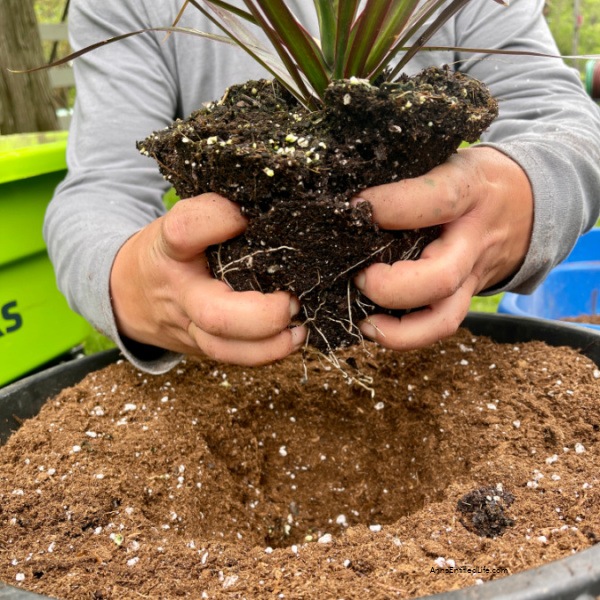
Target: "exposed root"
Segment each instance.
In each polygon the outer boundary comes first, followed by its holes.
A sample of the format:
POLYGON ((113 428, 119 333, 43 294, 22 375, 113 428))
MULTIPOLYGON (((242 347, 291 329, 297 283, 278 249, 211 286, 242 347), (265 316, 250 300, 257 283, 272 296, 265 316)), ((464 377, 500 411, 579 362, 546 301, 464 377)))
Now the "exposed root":
POLYGON ((422 248, 421 244, 425 237, 421 236, 415 242, 402 256, 399 260, 412 260, 418 258, 421 252, 422 248))
POLYGON ((305 296, 307 295, 319 286, 321 282, 321 274, 320 270, 317 269, 317 281, 314 286, 309 289, 304 291, 300 294, 298 298, 301 299, 305 296))
POLYGON ((310 350, 321 360, 325 361, 334 367, 342 376, 348 385, 352 385, 355 384, 369 392, 371 398, 375 398, 375 389, 371 387, 374 382, 373 377, 363 374, 357 368, 357 375, 351 375, 342 365, 334 352, 330 352, 327 354, 321 352, 315 349, 310 350))
POLYGON ((381 253, 393 244, 393 240, 383 246, 377 249, 367 256, 348 268, 341 272, 336 275, 332 282, 333 283, 339 279, 346 274, 352 271, 361 265, 368 261, 374 256, 381 253))
POLYGON ((222 264, 221 253, 222 244, 219 244, 217 251, 217 255, 218 269, 214 276, 224 281, 230 285, 225 274, 240 270, 240 267, 234 267, 233 265, 245 263, 244 267, 248 269, 252 267, 253 259, 255 256, 263 254, 268 254, 285 250, 297 252, 298 249, 288 246, 281 246, 274 248, 264 249, 256 251, 229 262, 224 265, 222 264))
MULTIPOLYGON (((311 353, 317 356, 321 361, 325 361, 331 365, 339 372, 349 385, 355 384, 369 392, 373 399, 375 395, 375 390, 371 386, 374 381, 372 377, 364 374, 357 368, 357 375, 351 375, 343 366, 326 336, 320 328, 315 325, 317 315, 324 304, 323 301, 314 312, 312 317, 308 315, 306 307, 304 307, 304 311, 306 318, 304 324, 311 323, 305 343, 303 351, 303 365, 304 373, 302 381, 304 382, 308 380, 308 371, 304 358, 307 354, 311 353), (309 346, 309 338, 312 331, 320 335, 324 342, 327 348, 327 354, 309 346)), ((325 318, 334 322, 338 323, 350 334, 356 337, 362 345, 365 352, 369 355, 364 343, 364 337, 352 320, 350 302, 349 304, 349 320, 342 319, 325 316, 325 318)))

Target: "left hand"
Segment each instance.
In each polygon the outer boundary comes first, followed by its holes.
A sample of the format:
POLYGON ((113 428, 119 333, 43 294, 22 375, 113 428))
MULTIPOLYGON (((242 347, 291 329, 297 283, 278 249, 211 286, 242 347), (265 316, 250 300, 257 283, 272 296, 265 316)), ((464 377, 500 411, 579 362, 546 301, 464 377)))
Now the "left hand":
POLYGON ((358 197, 372 204, 374 221, 384 230, 413 229, 442 224, 442 234, 424 249, 420 258, 414 261, 399 261, 391 265, 376 263, 358 274, 354 282, 362 292, 381 307, 396 309, 425 308, 397 318, 381 314, 371 316, 361 324, 362 333, 386 347, 397 350, 406 350, 426 346, 455 332, 468 312, 472 296, 506 279, 515 273, 523 262, 529 246, 533 223, 533 193, 527 176, 517 163, 497 150, 487 147, 475 147, 460 150, 447 161, 423 176, 364 190, 358 197))

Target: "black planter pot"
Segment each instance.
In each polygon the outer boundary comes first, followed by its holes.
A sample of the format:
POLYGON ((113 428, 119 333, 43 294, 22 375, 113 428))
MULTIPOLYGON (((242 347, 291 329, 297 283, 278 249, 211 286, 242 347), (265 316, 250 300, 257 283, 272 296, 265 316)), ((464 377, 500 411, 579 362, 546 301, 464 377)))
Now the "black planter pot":
MULTIPOLYGON (((428 600, 592 600, 600 595, 600 544, 589 549, 538 568, 461 590, 428 596, 428 600)), ((116 361, 120 357, 117 349, 104 352, 57 366, 0 389, 0 444, 5 442, 21 421, 37 414, 44 402, 62 389, 76 384, 86 375, 116 361)), ((569 346, 579 350, 600 366, 600 333, 595 330, 560 322, 496 314, 473 313, 468 316, 463 325, 475 334, 487 336, 500 343, 518 343, 536 340, 555 346, 569 346)), ((32 600, 48 597, 21 590, 0 581, 0 600, 32 600)))

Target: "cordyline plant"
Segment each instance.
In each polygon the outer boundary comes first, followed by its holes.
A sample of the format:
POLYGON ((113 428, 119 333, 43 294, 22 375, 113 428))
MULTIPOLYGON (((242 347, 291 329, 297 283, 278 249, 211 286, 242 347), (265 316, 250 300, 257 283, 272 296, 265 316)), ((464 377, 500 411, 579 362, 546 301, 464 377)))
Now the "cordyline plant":
MULTIPOLYGON (((393 81, 416 53, 422 50, 455 50, 464 52, 560 58, 554 55, 531 51, 479 48, 426 46, 428 40, 470 0, 341 0, 312 0, 319 23, 319 38, 315 39, 305 28, 284 0, 243 0, 244 9, 222 0, 185 0, 175 21, 171 27, 150 28, 129 32, 95 43, 48 64, 26 70, 8 69, 14 73, 28 73, 61 65, 107 44, 152 31, 193 35, 239 46, 276 79, 308 109, 322 106, 325 90, 332 81, 354 77, 372 82, 383 76, 383 81, 393 81), (202 13, 222 31, 223 36, 177 25, 183 14, 191 6, 202 13), (271 44, 270 48, 257 38, 247 25, 252 25, 264 33, 271 44), (392 69, 391 64, 400 52, 405 52, 392 69), (409 41, 418 34, 413 44, 409 41)), ((564 55, 565 59, 598 59, 600 55, 564 55)), ((492 0, 503 6, 509 6, 509 0, 492 0)))
MULTIPOLYGON (((325 90, 332 81, 354 77, 372 82, 383 76, 383 81, 393 81, 416 53, 422 50, 460 50, 464 52, 519 55, 554 56, 536 52, 456 47, 434 47, 426 46, 429 39, 470 0, 330 0, 312 0, 319 23, 319 39, 312 37, 284 0, 243 0, 244 9, 222 0, 185 0, 172 26, 149 28, 125 33, 90 45, 49 64, 25 70, 9 69, 12 73, 28 73, 64 64, 97 48, 137 35, 153 31, 193 35, 239 46, 276 79, 307 108, 317 108, 322 105, 325 90), (223 36, 177 25, 184 13, 191 6, 202 13, 222 31, 223 36), (255 26, 265 34, 271 46, 266 46, 247 25, 255 26), (405 52, 392 69, 390 65, 401 52, 405 52), (418 34, 417 40, 410 44, 410 40, 418 34)), ((563 56, 563 58, 596 58, 595 55, 563 56)), ((501 5, 508 6, 510 0, 492 0, 501 5)))
MULTIPOLYGON (((268 71, 306 107, 315 108, 322 104, 325 91, 331 81, 355 77, 373 82, 385 74, 385 79, 391 81, 400 73, 405 65, 427 42, 438 29, 470 0, 383 0, 367 0, 361 10, 359 0, 313 0, 319 24, 319 40, 314 39, 293 13, 285 0, 244 0, 245 10, 221 0, 185 0, 172 30, 193 32, 176 26, 185 9, 192 5, 223 31, 226 37, 210 36, 214 39, 237 44, 268 71), (261 43, 246 25, 255 25, 266 34, 272 49, 261 43), (403 55, 392 69, 390 64, 402 50, 403 55), (421 32, 415 43, 409 46, 409 40, 421 32), (429 21, 439 10, 439 14, 429 21)), ((506 0, 494 0, 500 4, 509 5, 506 0)))

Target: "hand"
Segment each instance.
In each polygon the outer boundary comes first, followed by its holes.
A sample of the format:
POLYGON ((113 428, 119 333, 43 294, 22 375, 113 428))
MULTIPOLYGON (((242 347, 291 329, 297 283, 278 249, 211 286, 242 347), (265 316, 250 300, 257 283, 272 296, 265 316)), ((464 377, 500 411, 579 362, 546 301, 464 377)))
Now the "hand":
POLYGON ((216 194, 203 194, 177 203, 167 214, 151 223, 128 240, 118 252, 111 273, 111 295, 118 328, 121 334, 136 341, 187 354, 203 354, 220 361, 246 365, 264 364, 283 358, 303 344, 306 335, 304 327, 288 328, 292 317, 299 309, 299 302, 285 291, 268 294, 253 291, 235 292, 225 283, 212 277, 204 253, 207 247, 237 236, 246 229, 246 221, 235 204, 216 194))
POLYGON ((442 235, 424 249, 417 261, 399 261, 391 265, 378 263, 366 269, 355 278, 356 286, 381 307, 397 309, 426 308, 406 315, 399 319, 380 314, 371 317, 361 324, 362 332, 385 347, 404 350, 426 346, 455 332, 468 312, 472 296, 504 280, 516 272, 523 261, 529 246, 533 221, 533 195, 527 176, 517 163, 497 150, 486 147, 474 147, 459 151, 445 163, 421 177, 367 189, 359 197, 372 203, 374 220, 384 229, 393 230, 420 228, 435 225, 442 225, 442 235))

